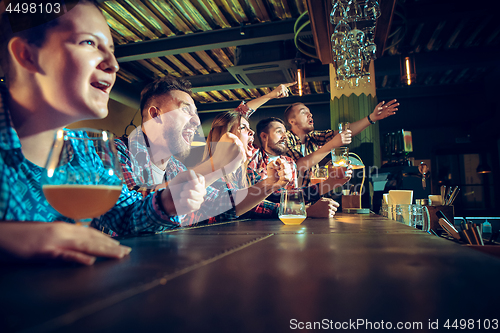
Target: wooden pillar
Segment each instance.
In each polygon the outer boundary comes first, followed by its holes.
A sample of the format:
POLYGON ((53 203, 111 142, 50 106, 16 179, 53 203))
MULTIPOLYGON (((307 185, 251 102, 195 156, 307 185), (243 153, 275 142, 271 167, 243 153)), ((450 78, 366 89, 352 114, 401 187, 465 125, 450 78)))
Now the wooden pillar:
MULTIPOLYGON (((331 129, 338 129, 339 122, 348 122, 352 123, 361 119, 372 113, 373 110, 377 104, 376 91, 374 77, 375 79, 373 60, 370 65, 371 81, 367 87, 357 87, 353 90, 347 86, 340 90, 336 88, 337 77, 335 67, 330 63, 330 86, 331 96, 330 107, 331 129)), ((372 166, 381 167, 381 153, 380 144, 379 125, 377 121, 375 125, 371 125, 359 134, 354 137, 352 142, 349 146, 349 149, 359 155, 367 167, 372 166)))

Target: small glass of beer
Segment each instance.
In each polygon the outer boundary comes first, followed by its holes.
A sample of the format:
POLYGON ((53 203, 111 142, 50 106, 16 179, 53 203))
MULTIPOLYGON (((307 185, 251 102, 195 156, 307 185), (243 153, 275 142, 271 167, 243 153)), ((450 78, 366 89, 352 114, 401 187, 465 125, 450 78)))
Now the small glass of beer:
POLYGON ((339 133, 346 132, 344 131, 350 130, 350 123, 348 122, 340 122, 338 125, 338 129, 339 133))
POLYGON ((319 167, 317 168, 313 168, 312 171, 310 180, 313 185, 316 184, 320 183, 328 179, 328 168, 326 167, 319 167))
POLYGON ((292 189, 290 190, 282 190, 281 193, 279 211, 279 218, 284 224, 289 225, 299 225, 307 218, 303 192, 301 189, 292 189))
POLYGON ((61 214, 74 220, 78 224, 85 226, 89 224, 91 219, 101 216, 115 205, 121 193, 123 176, 113 141, 113 135, 106 131, 85 128, 73 130, 63 129, 56 132, 55 139, 49 154, 42 179, 42 189, 45 196, 50 205, 61 214))
POLYGON ((338 147, 340 148, 335 148, 331 150, 331 156, 333 168, 333 176, 336 178, 344 178, 345 174, 350 163, 349 156, 349 151, 348 147, 338 147))

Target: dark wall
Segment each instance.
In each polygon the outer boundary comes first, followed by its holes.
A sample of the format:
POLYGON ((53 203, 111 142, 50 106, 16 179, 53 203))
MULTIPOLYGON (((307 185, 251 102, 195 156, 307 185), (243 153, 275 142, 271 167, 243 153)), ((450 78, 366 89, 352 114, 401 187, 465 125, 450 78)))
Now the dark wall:
POLYGON ((380 135, 402 129, 412 131, 414 151, 413 155, 418 159, 430 158, 431 150, 457 145, 468 140, 483 145, 497 145, 493 140, 484 140, 486 134, 491 136, 495 133, 484 133, 483 127, 485 123, 493 122, 497 116, 494 103, 487 101, 492 97, 483 95, 472 95, 468 96, 454 95, 447 96, 433 96, 414 98, 399 98, 400 106, 397 115, 388 118, 380 122, 380 135))
MULTIPOLYGON (((500 206, 496 203, 500 202, 500 167, 499 148, 500 131, 498 127, 500 123, 500 112, 498 95, 492 86, 485 85, 481 93, 448 95, 444 96, 428 96, 408 98, 397 98, 401 104, 398 114, 380 122, 380 132, 382 136, 386 133, 404 129, 412 132, 413 146, 414 151, 411 155, 417 160, 431 160, 431 184, 433 194, 438 194, 440 185, 461 185, 461 192, 455 203, 455 213, 459 216, 476 216, 491 215, 496 216, 500 214, 500 206), (479 154, 488 164, 494 172, 479 177, 485 187, 466 186, 462 184, 468 182, 464 167, 463 160, 465 154, 479 154), (454 168, 458 172, 449 173, 443 169, 442 161, 453 160, 459 165, 454 168), (477 195, 477 203, 473 199, 477 195)), ((480 163, 476 161, 472 167, 474 171, 480 163)))

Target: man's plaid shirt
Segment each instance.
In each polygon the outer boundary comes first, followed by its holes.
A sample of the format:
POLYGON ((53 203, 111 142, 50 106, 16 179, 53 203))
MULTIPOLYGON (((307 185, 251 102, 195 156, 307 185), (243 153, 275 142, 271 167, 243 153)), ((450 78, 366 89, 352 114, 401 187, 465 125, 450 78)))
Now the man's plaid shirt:
MULTIPOLYGON (((46 200, 42 190, 41 182, 45 169, 36 165, 25 158, 22 152, 21 143, 12 123, 9 111, 3 103, 8 97, 8 92, 0 86, 0 221, 32 221, 45 222, 62 221, 74 223, 74 221, 60 214, 46 200)), ((162 209, 158 202, 158 195, 152 194, 144 198, 141 194, 129 191, 126 186, 123 186, 119 199, 113 208, 105 214, 92 220, 91 225, 98 229, 112 230, 119 235, 137 234, 143 232, 156 232, 174 228, 180 226, 180 219, 175 216, 168 216, 162 209)), ((71 157, 70 163, 87 168, 102 168, 102 164, 98 164, 99 158, 75 150, 71 157)), ((87 134, 79 131, 76 136, 83 137, 87 134)))
MULTIPOLYGON (((145 135, 139 127, 126 139, 114 139, 126 184, 129 189, 146 195, 155 191, 155 186, 153 178, 152 164, 148 148, 146 145, 145 135), (127 141, 129 146, 124 143, 127 141)), ((235 210, 229 199, 230 193, 228 187, 222 187, 218 189, 213 186, 206 187, 207 192, 204 198, 204 202, 198 211, 180 217, 182 221, 182 226, 190 226, 202 222, 212 223, 217 221, 233 219, 236 218, 235 210)), ((181 172, 187 171, 186 166, 172 156, 168 160, 165 171, 164 180, 167 183, 173 179, 181 172)))
POLYGON ((249 108, 245 101, 242 101, 240 104, 234 111, 239 113, 248 119, 256 110, 249 108))
MULTIPOLYGON (((314 152, 320 148, 329 141, 335 136, 335 132, 329 129, 328 130, 318 131, 312 131, 307 134, 305 138, 305 142, 301 142, 300 138, 292 132, 288 130, 287 133, 287 138, 288 150, 287 155, 291 157, 295 161, 314 152), (301 146, 303 143, 305 146, 304 152, 303 154, 301 146)), ((304 172, 301 170, 299 170, 299 174, 303 179, 301 186, 310 186, 310 168, 304 172)))
MULTIPOLYGON (((262 180, 267 178, 267 166, 269 163, 269 156, 263 149, 256 149, 248 164, 247 173, 251 185, 256 184, 262 180)), ((300 187, 303 190, 306 203, 314 202, 320 199, 319 190, 319 185, 315 184, 307 187, 300 187)), ((290 156, 280 156, 280 158, 284 158, 292 167, 293 177, 294 180, 287 184, 284 189, 293 189, 298 187, 296 184, 297 178, 297 167, 295 162, 290 156)), ((268 197, 268 200, 272 202, 280 202, 281 189, 268 197)))
MULTIPOLYGON (((246 213, 239 217, 244 218, 278 218, 279 203, 275 203, 265 200, 256 206, 246 213)), ((244 168, 242 167, 235 171, 234 174, 237 181, 231 181, 227 179, 222 178, 216 181, 212 186, 219 188, 227 188, 235 191, 245 189, 247 186, 244 185, 243 177, 248 177, 244 172, 244 168)), ((254 185, 253 183, 249 185, 254 185)))
MULTIPOLYGON (((262 180, 267 178, 267 166, 269 163, 269 156, 264 150, 260 149, 254 149, 252 158, 248 161, 247 172, 251 185, 256 184, 262 180)), ((296 187, 295 182, 297 175, 297 169, 295 161, 291 157, 287 156, 280 156, 280 158, 284 158, 291 166, 294 180, 288 183, 285 187, 287 189, 292 189, 296 187)))

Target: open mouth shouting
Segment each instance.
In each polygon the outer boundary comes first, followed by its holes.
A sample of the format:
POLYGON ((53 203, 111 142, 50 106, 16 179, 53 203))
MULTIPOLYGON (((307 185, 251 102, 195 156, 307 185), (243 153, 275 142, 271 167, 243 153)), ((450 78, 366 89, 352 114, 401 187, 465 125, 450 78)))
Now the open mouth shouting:
POLYGON ((182 137, 185 142, 187 145, 191 145, 192 142, 196 131, 196 128, 187 128, 189 129, 184 129, 182 133, 182 137))
POLYGON ((246 147, 246 151, 247 155, 249 158, 252 157, 252 153, 254 149, 253 143, 254 139, 253 137, 249 137, 248 142, 246 147))
POLYGON ((275 143, 278 145, 285 145, 286 143, 286 137, 284 136, 277 142, 275 143))
POLYGON ((95 81, 90 84, 95 88, 98 89, 107 94, 109 94, 109 93, 111 89, 112 83, 104 80, 98 80, 100 81, 95 81))

